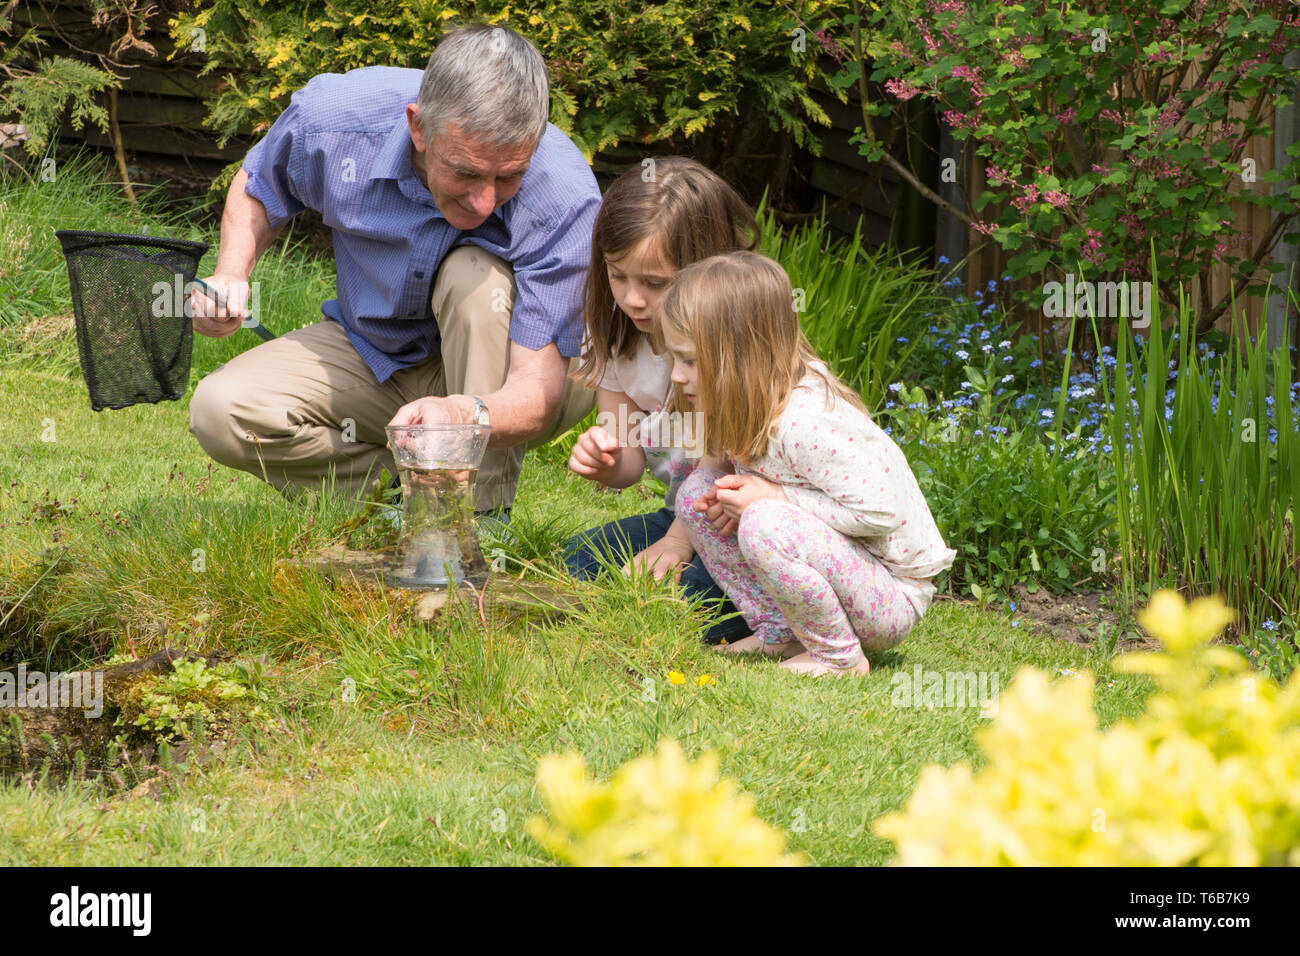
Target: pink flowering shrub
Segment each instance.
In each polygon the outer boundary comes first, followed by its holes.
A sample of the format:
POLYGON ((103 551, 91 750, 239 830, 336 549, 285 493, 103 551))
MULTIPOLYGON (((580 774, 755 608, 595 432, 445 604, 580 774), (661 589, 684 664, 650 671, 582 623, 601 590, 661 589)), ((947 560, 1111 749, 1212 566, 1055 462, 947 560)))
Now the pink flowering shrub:
MULTIPOLYGON (((1218 261, 1229 264, 1235 296, 1261 293, 1270 272, 1269 252, 1286 234, 1295 242, 1300 226, 1282 227, 1300 203, 1300 186, 1274 197, 1272 183, 1300 174, 1300 145, 1292 147, 1286 169, 1266 172, 1273 159, 1251 137, 1269 137, 1273 106, 1285 105, 1300 72, 1282 67, 1284 52, 1300 44, 1300 6, 1287 0, 1157 0, 1156 4, 1122 1, 1104 13, 1092 4, 1038 0, 1013 5, 983 0, 889 0, 857 6, 838 34, 852 54, 843 64, 833 88, 866 90, 865 79, 884 83, 884 102, 867 100, 857 141, 866 157, 879 162, 886 150, 867 124, 872 115, 905 117, 901 102, 929 99, 952 135, 983 159, 987 180, 982 191, 965 184, 970 206, 960 211, 974 232, 990 236, 1011 254, 1007 271, 1015 279, 1037 274, 1053 280, 1081 270, 1091 278, 1151 279, 1154 256, 1160 296, 1169 302, 1218 261), (1265 234, 1247 237, 1231 206, 1238 201, 1283 213, 1265 234)), ((1230 297, 1211 302, 1204 282, 1197 308, 1200 328, 1207 328, 1228 308, 1230 297)))

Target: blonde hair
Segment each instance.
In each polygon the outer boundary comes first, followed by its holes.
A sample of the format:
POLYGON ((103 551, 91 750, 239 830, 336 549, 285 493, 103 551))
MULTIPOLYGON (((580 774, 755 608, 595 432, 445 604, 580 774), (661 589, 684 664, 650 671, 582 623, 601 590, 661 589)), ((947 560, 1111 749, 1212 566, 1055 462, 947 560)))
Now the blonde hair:
POLYGON ((614 181, 605 192, 593 228, 590 265, 584 289, 583 312, 591 348, 572 377, 592 387, 598 385, 612 356, 633 357, 641 333, 615 301, 606 270, 606 257, 617 259, 650 238, 661 256, 674 270, 716 254, 742 249, 757 250, 761 231, 751 210, 729 184, 697 161, 682 157, 659 158, 631 168, 614 181))
POLYGON ((806 339, 793 306, 793 290, 785 270, 776 262, 752 251, 737 251, 705 259, 681 269, 670 283, 658 308, 655 334, 662 345, 664 327, 693 342, 698 379, 695 405, 691 409, 675 389, 669 408, 683 414, 693 411, 701 413, 706 454, 728 454, 747 464, 765 456, 772 431, 793 390, 811 370, 826 382, 828 411, 835 395, 866 413, 862 399, 829 369, 814 368, 814 363, 824 363, 806 339))

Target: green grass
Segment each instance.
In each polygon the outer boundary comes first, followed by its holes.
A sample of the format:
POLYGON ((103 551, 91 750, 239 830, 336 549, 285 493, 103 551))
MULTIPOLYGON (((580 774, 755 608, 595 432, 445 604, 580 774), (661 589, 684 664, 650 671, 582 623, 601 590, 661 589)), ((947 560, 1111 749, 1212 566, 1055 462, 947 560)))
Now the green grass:
MULTIPOLYGON (((9 359, 0 383, 0 612, 0 659, 64 669, 171 644, 265 660, 265 682, 280 729, 268 735, 236 734, 223 754, 155 779, 152 793, 112 792, 94 784, 0 783, 0 864, 511 864, 548 862, 523 825, 542 808, 532 779, 541 756, 576 748, 601 777, 672 735, 691 756, 715 748, 725 772, 755 798, 759 815, 788 833, 792 847, 820 864, 882 864, 892 848, 869 832, 872 819, 903 805, 924 765, 974 759, 978 710, 895 708, 890 678, 913 670, 996 672, 1002 690, 1023 664, 1054 670, 1104 663, 1083 649, 1012 628, 1005 616, 940 602, 899 648, 874 659, 866 680, 816 681, 779 672, 773 662, 722 659, 696 640, 700 618, 666 587, 622 579, 581 588, 583 607, 566 618, 509 619, 488 600, 483 624, 475 607, 460 605, 432 625, 413 622, 401 594, 275 570, 275 562, 333 541, 361 506, 328 493, 291 504, 258 479, 210 464, 188 431, 185 401, 93 413, 66 340, 16 352, 17 323, 0 345, 9 359), (671 686, 668 671, 717 677, 712 686, 671 686), (205 569, 193 571, 196 548, 204 550, 205 569)), ((548 552, 565 531, 658 507, 649 485, 607 495, 566 470, 561 456, 541 449, 529 454, 517 500, 518 557, 545 578, 548 552)), ((278 277, 267 324, 278 331, 314 320, 319 300, 330 293, 329 265, 275 251, 267 272, 278 277)), ((1136 713, 1149 689, 1145 679, 1121 676, 1098 687, 1097 708, 1103 724, 1136 713)), ((195 369, 207 369, 258 340, 243 332, 221 342, 198 341, 195 369)), ((22 323, 67 308, 56 283, 35 284, 22 323)), ((80 214, 103 227, 118 201, 107 195, 80 214)))
MULTIPOLYGON (((4 378, 0 399, 7 411, 0 437, 0 472, 18 481, 0 503, 6 607, 34 580, 46 548, 66 549, 62 562, 25 601, 38 612, 29 657, 65 666, 125 650, 128 633, 140 654, 165 642, 231 649, 244 659, 266 656, 273 703, 284 729, 164 786, 160 799, 120 796, 105 803, 102 791, 0 789, 0 863, 444 863, 542 861, 522 827, 526 816, 541 809, 531 781, 537 760, 547 753, 577 748, 602 775, 671 734, 692 753, 713 747, 768 820, 790 831, 792 845, 822 863, 883 863, 890 848, 867 831, 869 820, 903 803, 924 763, 973 759, 974 710, 910 710, 890 706, 891 674, 912 669, 997 672, 1002 688, 1022 663, 1053 669, 1088 664, 1086 651, 1012 629, 1003 617, 941 602, 898 650, 877 658, 873 675, 861 682, 812 681, 781 674, 770 662, 725 661, 694 641, 689 609, 660 590, 623 584, 592 589, 588 606, 568 621, 481 626, 475 609, 431 627, 408 623, 392 595, 333 586, 311 575, 277 588, 273 561, 323 543, 356 508, 334 498, 293 506, 252 476, 212 469, 187 431, 181 402, 92 414, 78 384, 25 369, 4 378), (718 677, 714 687, 671 687, 665 677, 670 669, 718 677), (38 422, 50 414, 60 423, 57 442, 41 443, 38 422), (205 572, 191 572, 193 548, 207 549, 205 572), (342 681, 356 681, 357 701, 342 703, 342 681), (40 510, 46 492, 70 508, 40 510), (199 630, 190 623, 205 611, 211 616, 199 630), (206 832, 191 829, 201 809, 206 832)), ((616 497, 597 493, 560 465, 529 458, 519 496, 520 522, 572 527, 655 506, 633 490, 616 497)), ((1105 721, 1136 712, 1146 685, 1130 677, 1099 689, 1099 712, 1105 721)))

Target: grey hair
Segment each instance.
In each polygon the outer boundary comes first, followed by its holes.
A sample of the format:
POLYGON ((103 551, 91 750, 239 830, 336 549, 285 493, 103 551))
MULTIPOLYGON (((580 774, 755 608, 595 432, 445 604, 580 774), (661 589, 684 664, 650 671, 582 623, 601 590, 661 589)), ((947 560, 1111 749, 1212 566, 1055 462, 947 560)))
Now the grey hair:
POLYGON ((450 122, 493 146, 539 142, 546 129, 550 108, 549 82, 545 60, 533 44, 511 29, 479 23, 451 30, 439 42, 427 63, 418 97, 418 113, 427 138, 442 133, 450 122))

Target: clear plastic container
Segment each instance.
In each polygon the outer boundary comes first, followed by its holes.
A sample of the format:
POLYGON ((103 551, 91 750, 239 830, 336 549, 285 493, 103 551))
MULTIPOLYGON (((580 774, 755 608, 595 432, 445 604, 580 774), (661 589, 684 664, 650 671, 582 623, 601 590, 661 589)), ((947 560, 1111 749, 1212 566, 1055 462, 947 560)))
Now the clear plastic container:
POLYGON ((404 497, 401 532, 398 548, 398 567, 387 579, 394 586, 417 589, 437 589, 468 582, 478 584, 487 578, 488 569, 478 543, 474 512, 474 483, 491 431, 490 426, 473 424, 436 425, 389 426, 385 430, 399 471, 404 497))

